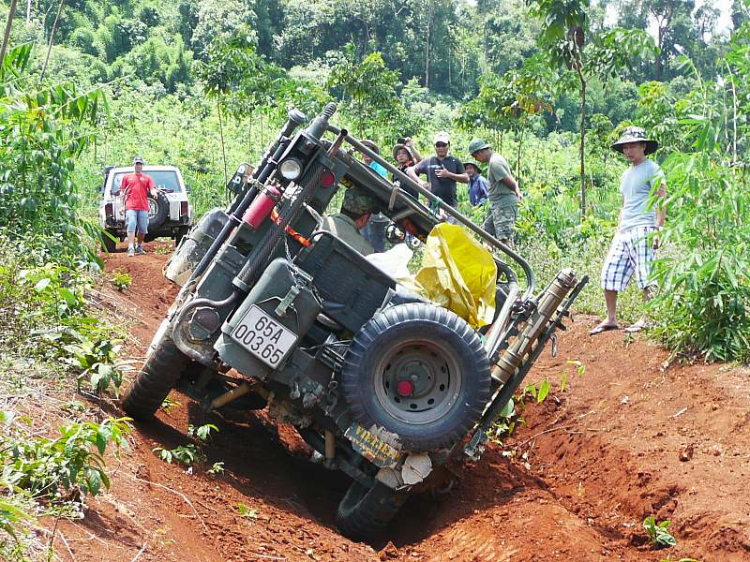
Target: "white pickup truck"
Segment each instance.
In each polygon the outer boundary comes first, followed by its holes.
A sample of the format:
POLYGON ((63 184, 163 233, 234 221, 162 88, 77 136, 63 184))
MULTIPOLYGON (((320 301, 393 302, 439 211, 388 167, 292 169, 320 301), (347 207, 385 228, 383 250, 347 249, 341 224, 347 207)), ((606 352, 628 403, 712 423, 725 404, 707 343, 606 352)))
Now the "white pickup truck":
MULTIPOLYGON (((159 237, 172 237, 177 245, 193 225, 193 210, 188 198, 188 189, 178 168, 173 166, 144 166, 143 173, 151 177, 159 193, 157 198, 149 197, 149 222, 146 242, 159 237)), ((100 227, 111 236, 102 235, 103 245, 108 252, 115 251, 117 240, 122 241, 126 238, 125 221, 125 208, 120 195, 120 188, 124 176, 134 172, 134 168, 129 166, 105 168, 105 178, 99 210, 100 227)))

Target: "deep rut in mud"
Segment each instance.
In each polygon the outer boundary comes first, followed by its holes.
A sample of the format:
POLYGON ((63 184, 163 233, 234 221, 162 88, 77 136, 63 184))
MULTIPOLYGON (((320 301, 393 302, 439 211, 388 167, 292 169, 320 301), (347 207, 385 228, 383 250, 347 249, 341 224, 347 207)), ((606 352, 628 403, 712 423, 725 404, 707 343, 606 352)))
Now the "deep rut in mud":
MULTIPOLYGON (((747 369, 697 365, 662 367, 668 353, 643 340, 625 341, 621 333, 607 333, 591 339, 586 332, 593 319, 583 318, 562 335, 557 358, 545 352, 529 378, 536 382, 548 377, 554 390, 543 404, 528 403, 523 414, 526 421, 504 445, 491 444, 481 462, 468 466, 448 492, 412 497, 394 522, 385 543, 370 546, 349 541, 337 534, 333 521, 336 506, 347 488, 347 478, 310 462, 310 452, 291 427, 277 426, 262 413, 205 414, 187 397, 172 393, 179 405, 153 423, 135 426, 133 453, 124 456, 114 475, 112 492, 94 501, 83 522, 62 524, 69 546, 68 554, 77 560, 213 560, 655 560, 689 557, 704 560, 750 560, 749 432, 750 380, 747 369), (188 443, 187 426, 213 422, 221 429, 207 449, 208 463, 224 462, 225 473, 210 477, 202 467, 190 471, 161 461, 151 449, 188 443), (641 524, 647 515, 671 520, 678 547, 653 552, 641 524), (567 370, 568 388, 560 392, 560 375, 567 370), (585 365, 585 374, 577 375, 573 360, 585 365)), ((167 256, 152 254, 131 259, 118 252, 107 258, 107 271, 129 271, 135 281, 124 295, 102 288, 115 299, 115 311, 130 323, 135 357, 142 356, 176 291, 160 274, 167 256)))

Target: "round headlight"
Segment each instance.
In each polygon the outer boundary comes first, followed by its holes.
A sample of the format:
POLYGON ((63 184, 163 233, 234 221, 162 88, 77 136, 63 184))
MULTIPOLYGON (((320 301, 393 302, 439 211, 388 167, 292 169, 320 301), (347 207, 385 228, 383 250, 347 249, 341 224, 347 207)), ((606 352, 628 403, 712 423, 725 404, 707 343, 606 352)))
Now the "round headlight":
POLYGON ((279 168, 280 173, 285 179, 290 180, 296 180, 300 176, 301 170, 301 165, 299 161, 295 159, 290 158, 280 163, 279 168))

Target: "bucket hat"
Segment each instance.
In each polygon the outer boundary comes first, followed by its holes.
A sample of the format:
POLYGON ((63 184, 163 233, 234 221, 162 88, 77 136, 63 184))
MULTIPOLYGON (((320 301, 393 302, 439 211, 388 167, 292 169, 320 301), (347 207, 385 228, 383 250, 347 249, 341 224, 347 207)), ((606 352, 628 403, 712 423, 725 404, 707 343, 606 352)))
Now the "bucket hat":
POLYGON ((623 147, 625 144, 642 142, 646 144, 645 154, 648 155, 654 153, 658 147, 658 142, 647 138, 645 130, 639 127, 628 127, 623 132, 618 141, 611 146, 612 149, 621 153, 623 152, 623 147))
POLYGON ((380 153, 380 150, 378 146, 374 141, 368 139, 360 141, 362 142, 360 143, 365 146, 374 152, 378 154, 380 153))
POLYGON ((398 152, 402 149, 406 150, 409 155, 411 160, 414 161, 416 160, 415 156, 411 148, 406 145, 401 143, 397 143, 393 148, 392 154, 394 160, 397 160, 397 156, 398 152))
POLYGON ((472 161, 468 161, 463 163, 465 169, 468 166, 472 166, 477 169, 477 170, 480 175, 484 173, 482 169, 476 162, 472 161))

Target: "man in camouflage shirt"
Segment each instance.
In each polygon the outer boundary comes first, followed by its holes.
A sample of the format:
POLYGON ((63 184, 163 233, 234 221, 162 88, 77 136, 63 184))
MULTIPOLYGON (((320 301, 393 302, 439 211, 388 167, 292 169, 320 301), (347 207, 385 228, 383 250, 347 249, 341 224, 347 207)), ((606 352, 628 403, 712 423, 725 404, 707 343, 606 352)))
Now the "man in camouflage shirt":
POLYGON ((372 214, 380 211, 380 207, 374 198, 359 188, 352 188, 347 190, 339 213, 326 217, 318 229, 330 232, 334 234, 360 253, 365 256, 374 253, 374 247, 362 236, 361 231, 370 220, 372 214))

